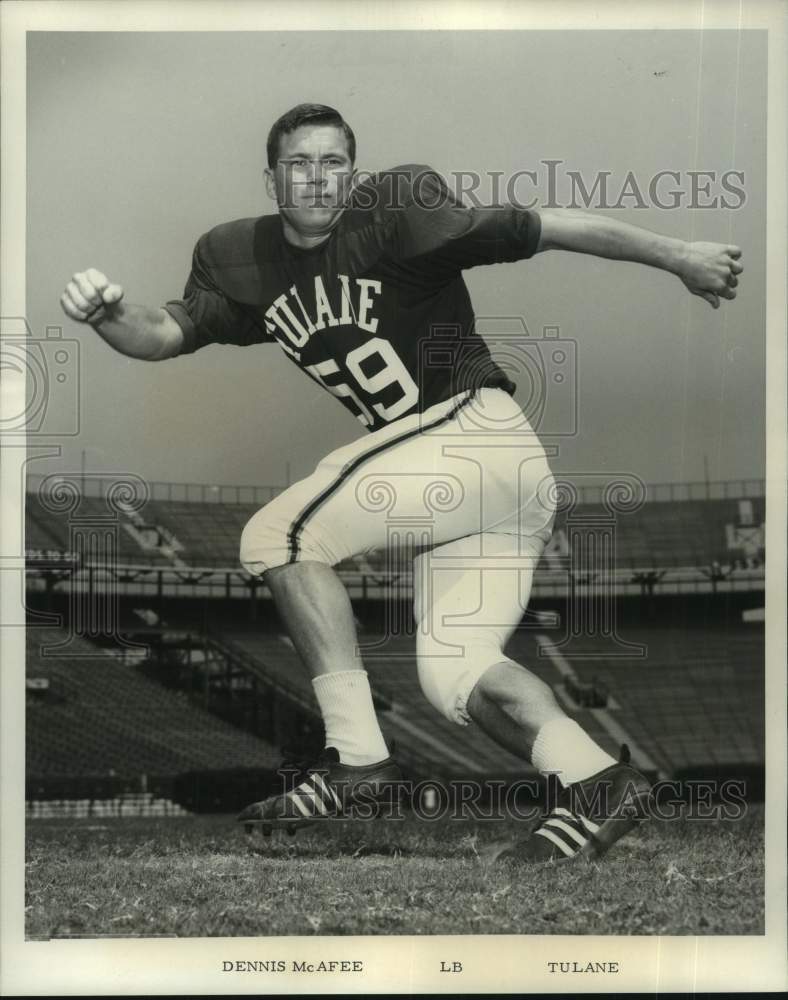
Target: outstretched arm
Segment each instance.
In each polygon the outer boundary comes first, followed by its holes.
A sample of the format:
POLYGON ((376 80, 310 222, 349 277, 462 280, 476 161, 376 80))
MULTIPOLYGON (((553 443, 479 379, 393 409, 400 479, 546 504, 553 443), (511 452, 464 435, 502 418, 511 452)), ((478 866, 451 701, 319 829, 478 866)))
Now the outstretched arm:
POLYGON ((558 249, 590 254, 610 259, 637 262, 660 268, 676 274, 691 293, 702 297, 715 309, 719 307, 720 298, 735 299, 739 275, 744 270, 740 262, 741 251, 737 246, 707 242, 689 242, 659 235, 636 226, 606 217, 572 210, 540 211, 541 235, 537 252, 558 249))

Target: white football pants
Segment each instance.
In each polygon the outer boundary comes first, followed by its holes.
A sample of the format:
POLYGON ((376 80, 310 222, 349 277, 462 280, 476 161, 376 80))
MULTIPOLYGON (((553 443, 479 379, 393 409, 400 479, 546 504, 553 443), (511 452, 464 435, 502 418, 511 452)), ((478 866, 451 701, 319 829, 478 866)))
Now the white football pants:
POLYGON ((534 570, 552 529, 555 505, 554 484, 542 446, 515 400, 502 390, 483 387, 474 394, 465 393, 419 414, 401 419, 327 455, 311 475, 291 486, 251 517, 241 536, 241 564, 255 577, 274 567, 307 560, 333 565, 358 554, 380 548, 424 550, 414 561, 414 611, 418 627, 417 654, 420 683, 430 702, 452 721, 467 724, 466 701, 479 678, 491 665, 504 659, 503 648, 527 608, 534 570))

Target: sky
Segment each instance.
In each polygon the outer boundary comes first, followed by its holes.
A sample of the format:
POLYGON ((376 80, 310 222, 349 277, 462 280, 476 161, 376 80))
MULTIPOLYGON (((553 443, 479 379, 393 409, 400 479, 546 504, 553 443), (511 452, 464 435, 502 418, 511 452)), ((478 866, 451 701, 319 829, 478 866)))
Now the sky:
POLYGON ((280 485, 308 474, 325 453, 367 432, 343 407, 290 363, 275 345, 209 347, 190 356, 158 363, 130 360, 111 350, 91 329, 67 320, 57 299, 72 273, 94 266, 125 287, 128 302, 158 305, 182 294, 196 238, 220 222, 276 211, 263 186, 265 137, 273 119, 295 103, 312 100, 338 107, 356 131, 359 168, 374 171, 405 162, 429 163, 444 174, 536 171, 516 191, 543 204, 549 197, 547 160, 556 160, 556 199, 569 200, 569 171, 580 171, 588 189, 598 171, 609 171, 610 216, 682 239, 734 242, 743 248, 745 271, 737 300, 714 311, 665 271, 560 252, 465 272, 477 314, 494 333, 505 317, 523 319, 539 353, 543 328, 557 328, 575 368, 563 395, 549 400, 565 414, 572 434, 544 440, 558 449, 552 465, 560 473, 629 472, 651 482, 762 477, 764 468, 766 44, 764 33, 720 31, 466 32, 33 33, 28 36, 27 318, 36 337, 61 326, 72 373, 63 386, 51 381, 47 421, 79 432, 61 438, 61 458, 31 462, 32 473, 76 471, 134 473, 150 480, 215 484, 280 485), (716 173, 700 203, 725 194, 720 177, 739 170, 729 208, 690 207, 693 170, 716 173), (659 208, 647 194, 651 178, 667 169, 680 174, 659 187, 666 205, 673 186, 681 192, 678 208, 659 208), (645 197, 616 200, 630 171, 645 197))

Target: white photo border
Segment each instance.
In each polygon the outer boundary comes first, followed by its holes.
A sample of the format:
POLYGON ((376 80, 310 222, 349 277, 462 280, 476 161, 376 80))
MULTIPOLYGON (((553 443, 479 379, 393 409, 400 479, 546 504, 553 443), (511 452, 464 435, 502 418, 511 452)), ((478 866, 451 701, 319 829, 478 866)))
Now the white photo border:
MULTIPOLYGON (((24 628, 0 628, 2 731, 0 737, 2 853, 0 860, 0 992, 6 995, 168 994, 390 992, 552 992, 568 989, 590 992, 756 991, 786 989, 786 712, 785 708, 786 600, 786 178, 786 9, 781 3, 625 2, 574 3, 486 2, 378 3, 305 0, 298 5, 299 22, 315 30, 461 29, 465 30, 564 29, 764 28, 768 31, 767 430, 767 528, 766 605, 767 671, 766 933, 763 937, 645 938, 484 935, 460 940, 465 970, 461 984, 438 975, 438 960, 457 951, 458 939, 411 937, 276 938, 277 957, 364 960, 364 974, 230 978, 222 972, 222 960, 248 957, 262 951, 260 939, 98 940, 34 942, 24 941, 24 752, 24 628), (546 953, 578 961, 619 960, 621 971, 614 982, 595 983, 590 975, 557 981, 544 967, 546 953)), ((9 2, 2 3, 2 315, 26 315, 25 243, 25 60, 27 31, 292 31, 294 7, 286 2, 186 2, 9 2)), ((18 483, 25 451, 2 442, 3 553, 0 557, 0 622, 16 622, 20 613, 19 567, 12 553, 21 551, 18 483)), ((2 401, 16 389, 5 380, 2 401)))

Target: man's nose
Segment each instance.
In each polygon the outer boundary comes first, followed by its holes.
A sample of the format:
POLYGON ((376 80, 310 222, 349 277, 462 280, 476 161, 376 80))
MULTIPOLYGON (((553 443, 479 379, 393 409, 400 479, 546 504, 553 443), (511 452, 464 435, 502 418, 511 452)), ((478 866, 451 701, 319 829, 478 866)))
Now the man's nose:
POLYGON ((321 186, 325 184, 327 178, 322 164, 313 162, 309 165, 308 182, 317 186, 321 186))

